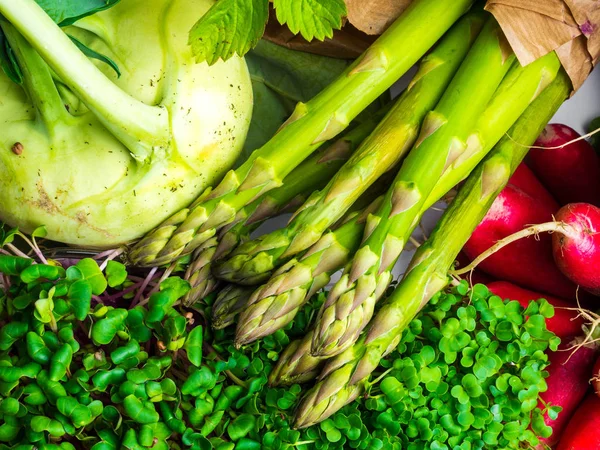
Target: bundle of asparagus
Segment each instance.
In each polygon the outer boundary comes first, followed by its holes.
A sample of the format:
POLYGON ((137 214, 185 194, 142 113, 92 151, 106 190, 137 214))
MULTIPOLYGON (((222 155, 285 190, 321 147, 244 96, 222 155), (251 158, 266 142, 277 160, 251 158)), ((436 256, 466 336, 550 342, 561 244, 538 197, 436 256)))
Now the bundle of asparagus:
POLYGON ((310 330, 300 339, 289 344, 268 379, 272 385, 308 382, 319 375, 319 381, 305 397, 298 410, 296 426, 304 427, 321 421, 366 390, 370 374, 398 342, 405 326, 433 295, 447 285, 447 273, 459 251, 537 135, 567 95, 570 84, 553 52, 526 66, 519 64, 495 19, 481 10, 466 13, 474 1, 415 0, 382 37, 332 84, 306 104, 301 103, 275 136, 237 169, 230 171, 214 190, 208 189, 189 207, 176 214, 129 249, 128 261, 141 266, 165 265, 192 253, 186 277, 193 287, 185 300, 189 305, 208 296, 222 280, 231 283, 217 293, 212 312, 212 326, 218 329, 237 323, 235 345, 241 347, 287 326, 315 293, 328 285, 334 273, 343 269, 341 277, 330 290, 310 330), (467 178, 427 242, 420 246, 407 273, 389 297, 377 304, 391 285, 393 268, 425 211, 467 178), (420 59, 420 67, 410 84, 393 105, 336 138, 369 105, 420 59), (250 235, 261 222, 284 212, 294 212, 286 227, 252 239, 250 235), (395 177, 381 197, 371 188, 387 174, 395 177))
POLYGON ((362 393, 367 386, 370 373, 376 368, 381 358, 395 348, 405 327, 432 296, 445 287, 448 282, 448 272, 460 250, 488 210, 534 141, 568 95, 571 85, 567 76, 562 71, 554 82, 538 97, 488 156, 469 177, 452 202, 426 243, 419 247, 404 278, 373 319, 366 331, 354 345, 328 362, 320 375, 320 380, 306 395, 297 411, 296 426, 301 428, 320 422, 362 393))

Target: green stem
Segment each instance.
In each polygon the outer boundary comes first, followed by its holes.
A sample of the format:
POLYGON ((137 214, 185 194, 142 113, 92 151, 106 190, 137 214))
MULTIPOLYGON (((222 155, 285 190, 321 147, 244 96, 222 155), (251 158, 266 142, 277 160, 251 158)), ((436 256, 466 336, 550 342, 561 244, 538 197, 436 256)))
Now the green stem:
POLYGON ((94 112, 104 125, 108 129, 129 149, 135 158, 142 161, 152 154, 155 147, 166 148, 169 144, 170 136, 168 111, 161 106, 149 106, 135 99, 120 89, 112 82, 87 58, 34 0, 0 0, 0 12, 27 40, 67 86, 94 112))
POLYGON ((530 106, 511 129, 510 133, 499 142, 494 149, 469 177, 443 216, 428 240, 418 249, 404 278, 371 322, 366 332, 352 347, 328 362, 321 375, 321 380, 306 396, 299 407, 296 419, 296 427, 304 427, 322 421, 364 391, 371 373, 377 368, 382 357, 394 349, 398 343, 405 328, 432 296, 445 287, 448 281, 447 273, 460 250, 488 211, 491 205, 525 155, 528 149, 568 95, 571 87, 568 76, 562 70, 558 77, 530 106))
POLYGON ((238 211, 263 193, 280 185, 284 177, 323 143, 339 134, 358 114, 376 99, 407 71, 435 44, 457 19, 469 9, 474 0, 455 0, 451 2, 441 2, 437 0, 414 0, 408 8, 366 52, 331 84, 306 104, 299 104, 293 114, 279 132, 261 148, 254 152, 244 164, 234 171, 230 171, 213 191, 205 194, 196 205, 173 216, 139 242, 130 253, 130 261, 135 264, 162 264, 191 252, 204 241, 215 235, 218 229, 233 221, 238 211))
POLYGON ((33 48, 16 30, 10 23, 4 20, 0 20, 0 25, 16 57, 23 75, 24 87, 47 130, 52 133, 56 126, 67 122, 70 116, 66 110, 52 77, 51 72, 45 62, 33 48))

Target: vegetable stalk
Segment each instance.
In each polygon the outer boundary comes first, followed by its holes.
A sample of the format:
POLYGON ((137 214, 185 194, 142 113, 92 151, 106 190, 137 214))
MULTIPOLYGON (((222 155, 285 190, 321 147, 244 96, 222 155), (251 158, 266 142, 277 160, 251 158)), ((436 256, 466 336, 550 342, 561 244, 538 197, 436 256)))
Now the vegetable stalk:
POLYGON ((309 391, 301 403, 297 412, 295 425, 301 428, 320 422, 365 391, 370 375, 379 363, 380 359, 396 347, 406 326, 431 297, 445 287, 448 281, 447 273, 463 245, 489 209, 495 198, 503 188, 531 145, 568 95, 571 88, 568 76, 562 71, 551 85, 545 89, 513 126, 511 130, 469 177, 441 219, 427 242, 418 249, 404 278, 371 322, 369 328, 354 345, 328 362, 320 376, 321 380, 309 391))
POLYGON ((560 65, 555 55, 550 55, 523 69, 517 62, 505 77, 507 66, 513 59, 505 54, 504 39, 495 22, 490 22, 464 63, 447 94, 431 117, 432 126, 425 129, 426 140, 414 149, 401 169, 382 206, 366 229, 372 230, 357 253, 351 267, 332 290, 318 317, 312 350, 315 356, 331 357, 351 346, 371 318, 376 303, 391 281, 391 271, 423 212, 466 176, 512 125, 535 98, 555 77, 560 65), (446 148, 446 152, 439 152, 438 148, 446 148), (486 68, 477 68, 483 63, 486 68), (476 83, 480 87, 472 90, 476 83))
POLYGON ((335 81, 306 104, 300 102, 292 115, 276 135, 264 146, 253 153, 245 163, 237 169, 230 171, 214 190, 207 189, 189 208, 182 209, 145 237, 130 251, 129 258, 133 264, 148 266, 168 263, 183 255, 190 253, 202 243, 216 234, 218 230, 234 220, 239 210, 265 192, 280 185, 285 176, 323 143, 339 134, 363 109, 383 93, 429 49, 471 5, 474 0, 456 0, 450 3, 437 0, 416 0, 368 50, 335 81))
POLYGON ((266 280, 275 268, 315 243, 330 225, 336 222, 364 191, 384 173, 399 162, 412 146, 417 138, 422 121, 427 114, 438 102, 483 25, 483 14, 471 14, 460 21, 448 34, 434 51, 426 57, 412 83, 380 124, 322 191, 315 193, 297 212, 288 226, 241 245, 225 260, 215 264, 215 273, 218 278, 241 284, 254 284, 266 280))

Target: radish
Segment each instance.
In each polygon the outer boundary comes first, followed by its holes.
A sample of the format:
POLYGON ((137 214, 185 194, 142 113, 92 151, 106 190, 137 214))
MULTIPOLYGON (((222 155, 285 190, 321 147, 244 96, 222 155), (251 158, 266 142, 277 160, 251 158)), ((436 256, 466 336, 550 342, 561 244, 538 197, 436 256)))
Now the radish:
POLYGON ((566 427, 589 388, 589 380, 596 353, 594 347, 588 346, 578 346, 579 341, 561 345, 558 351, 549 355, 550 364, 547 368, 549 375, 546 381, 548 387, 546 391, 540 394, 540 400, 538 407, 543 410, 546 405, 562 407, 562 409, 555 420, 551 419, 546 412, 544 416, 544 421, 546 425, 552 428, 552 434, 549 438, 541 439, 541 442, 549 446, 553 446, 558 442, 566 427), (574 345, 579 347, 575 352, 569 351, 574 345))
POLYGON ((525 289, 508 282, 502 281, 497 281, 487 284, 488 289, 494 294, 504 299, 516 300, 526 309, 530 302, 544 297, 555 309, 554 316, 546 321, 547 329, 557 335, 561 340, 575 337, 582 334, 582 328, 584 322, 572 305, 564 300, 525 289))
POLYGON ((600 397, 592 394, 589 394, 573 416, 564 432, 559 444, 556 450, 596 450, 600 449, 600 397))
POLYGON ((553 234, 552 238, 554 258, 560 270, 571 280, 595 295, 600 295, 600 208, 586 203, 574 203, 565 206, 559 211, 556 217, 557 221, 561 222, 565 225, 553 234))
POLYGON ((600 159, 591 144, 582 139, 572 142, 581 137, 576 131, 566 125, 558 124, 549 124, 536 142, 535 146, 544 148, 534 148, 530 150, 527 163, 539 179, 562 205, 574 202, 585 202, 600 206, 600 159))
MULTIPOLYGON (((557 203, 526 166, 521 165, 492 205, 491 209, 469 239, 463 249, 470 259, 474 259, 492 247, 497 241, 521 230, 527 226, 552 220, 559 207, 557 203)), ((551 236, 542 235, 539 240, 533 238, 521 240, 491 256, 481 263, 480 269, 499 279, 506 280, 534 290, 569 300, 575 299, 576 286, 558 270, 552 256, 551 236)), ((464 273, 464 269, 455 273, 464 273)))
POLYGON ((555 198, 542 183, 533 171, 525 164, 521 163, 517 168, 511 177, 509 183, 536 199, 546 209, 555 212, 560 208, 560 206, 555 198))
POLYGON ((600 397, 600 356, 596 361, 593 368, 593 376, 591 380, 592 385, 596 394, 596 395, 600 397))

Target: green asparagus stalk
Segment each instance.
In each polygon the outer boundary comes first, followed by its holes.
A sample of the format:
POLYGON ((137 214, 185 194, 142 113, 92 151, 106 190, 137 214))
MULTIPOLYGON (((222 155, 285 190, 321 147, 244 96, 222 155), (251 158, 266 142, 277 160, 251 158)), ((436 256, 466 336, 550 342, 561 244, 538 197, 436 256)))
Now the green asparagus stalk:
POLYGON ((327 233, 300 258, 291 260, 279 269, 268 282, 253 292, 238 321, 235 340, 236 346, 244 345, 271 334, 287 325, 312 295, 329 283, 332 274, 344 266, 359 247, 366 219, 370 213, 377 209, 382 199, 378 197, 370 206, 360 213, 356 213, 338 228, 327 233))
POLYGON ((192 261, 188 266, 184 278, 190 283, 191 288, 182 300, 185 306, 191 306, 201 300, 214 291, 219 281, 212 275, 211 268, 211 262, 214 256, 218 242, 216 236, 207 241, 192 254, 192 261))
POLYGON ((227 259, 214 264, 215 274, 218 278, 241 284, 254 284, 268 279, 274 269, 297 254, 307 249, 317 241, 331 224, 335 223, 364 191, 384 173, 397 164, 405 155, 415 142, 423 119, 439 100, 483 25, 483 13, 468 15, 453 28, 432 53, 425 58, 418 73, 412 83, 380 124, 322 191, 314 193, 296 213, 288 226, 241 245, 227 259))
POLYGON ((172 262, 179 257, 190 253, 208 239, 216 235, 218 230, 234 220, 239 210, 267 191, 280 185, 284 177, 322 144, 338 135, 363 110, 384 92, 411 67, 416 63, 472 4, 474 0, 455 0, 451 2, 443 2, 439 0, 414 0, 407 9, 367 51, 329 86, 307 103, 300 103, 279 132, 237 169, 229 172, 214 190, 208 189, 188 208, 180 210, 143 238, 131 249, 128 256, 131 263, 142 266, 157 266, 172 262))
POLYGON ((314 357, 310 355, 310 348, 312 340, 312 331, 309 331, 303 338, 292 341, 286 348, 280 356, 275 366, 269 376, 269 386, 281 386, 307 382, 316 378, 325 362, 325 360, 314 357))
POLYGON ((434 125, 425 129, 426 140, 411 152, 388 193, 381 208, 367 224, 368 233, 350 268, 331 291, 318 316, 312 349, 314 356, 331 357, 351 346, 372 317, 376 303, 391 281, 393 267, 424 211, 467 175, 476 163, 487 153, 512 125, 539 93, 555 77, 560 65, 554 54, 523 69, 517 62, 503 80, 508 64, 504 40, 495 22, 490 22, 468 56, 449 90, 432 116, 434 121, 444 124, 436 130, 434 125), (460 92, 460 99, 452 98, 460 92), (474 98, 480 101, 479 106, 474 102, 474 98), (429 136, 431 127, 435 131, 429 136))
POLYGON ((214 329, 222 329, 234 323, 235 319, 245 306, 254 288, 234 285, 229 285, 220 291, 212 307, 212 317, 211 324, 214 329))
POLYGON ((320 376, 321 380, 305 396, 297 411, 295 426, 301 428, 320 422, 363 393, 368 386, 369 376, 379 363, 380 359, 396 347, 406 326, 431 297, 445 287, 448 281, 447 273, 460 250, 487 212, 496 197, 503 188, 531 145, 568 95, 570 90, 570 82, 567 75, 562 71, 551 85, 543 91, 494 149, 469 177, 443 216, 427 242, 418 249, 404 278, 371 322, 368 329, 352 347, 329 361, 320 376))
POLYGON ((192 288, 184 298, 184 303, 189 306, 204 298, 216 288, 217 280, 212 273, 212 261, 218 257, 226 255, 241 242, 248 240, 251 233, 265 220, 295 209, 302 204, 310 193, 323 187, 348 159, 361 143, 377 125, 378 119, 384 116, 383 112, 357 126, 326 148, 318 151, 305 160, 285 178, 283 185, 266 193, 259 199, 240 210, 234 222, 223 229, 220 238, 213 237, 203 243, 194 253, 185 275, 185 279, 190 282, 192 288))

